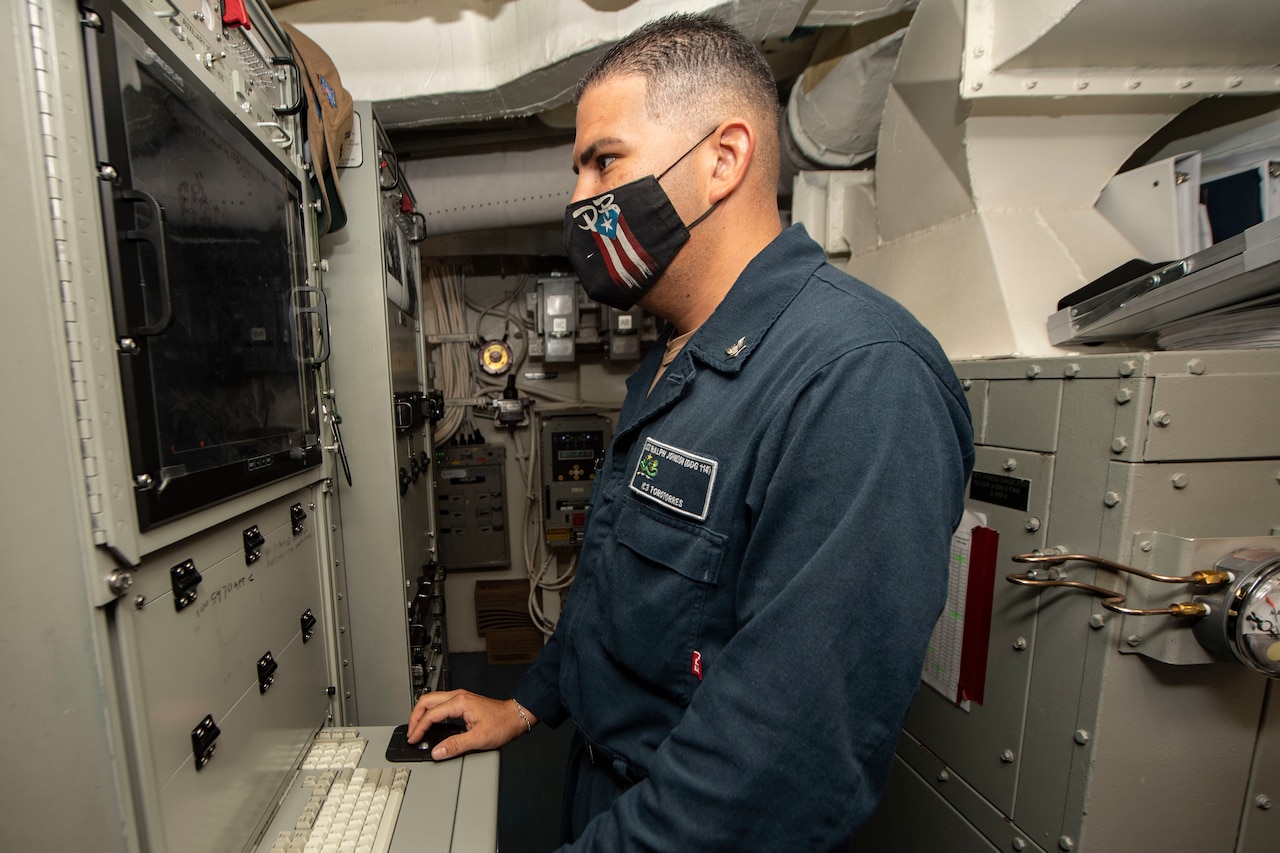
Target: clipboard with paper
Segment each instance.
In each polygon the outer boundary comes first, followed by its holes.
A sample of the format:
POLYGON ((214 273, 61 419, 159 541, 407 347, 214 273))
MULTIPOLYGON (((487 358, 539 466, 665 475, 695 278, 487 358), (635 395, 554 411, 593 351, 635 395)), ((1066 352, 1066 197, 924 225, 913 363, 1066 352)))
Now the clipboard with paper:
POLYGON ((971 703, 983 704, 998 542, 998 532, 987 527, 985 514, 966 510, 961 522, 953 536, 950 558, 948 596, 927 648, 922 674, 922 681, 967 711, 971 703))

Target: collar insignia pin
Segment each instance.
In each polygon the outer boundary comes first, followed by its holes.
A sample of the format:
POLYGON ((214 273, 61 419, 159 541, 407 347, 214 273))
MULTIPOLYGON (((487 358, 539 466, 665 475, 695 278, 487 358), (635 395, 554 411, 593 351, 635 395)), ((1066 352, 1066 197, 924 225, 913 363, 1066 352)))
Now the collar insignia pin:
POLYGON ((731 358, 735 358, 742 352, 746 345, 745 337, 740 337, 738 341, 725 350, 726 355, 731 358))

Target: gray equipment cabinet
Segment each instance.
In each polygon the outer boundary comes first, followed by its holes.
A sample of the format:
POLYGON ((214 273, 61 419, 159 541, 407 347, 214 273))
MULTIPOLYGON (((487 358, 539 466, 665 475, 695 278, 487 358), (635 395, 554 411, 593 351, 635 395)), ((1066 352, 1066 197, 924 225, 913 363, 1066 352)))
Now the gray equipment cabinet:
MULTIPOLYGON (((314 320, 325 290, 300 137, 287 77, 261 55, 289 52, 264 3, 249 0, 253 37, 224 28, 208 3, 181 7, 166 0, 26 0, 0 5, 10 38, 0 40, 2 143, 9 167, 0 172, 0 250, 7 274, 0 296, 5 476, 0 482, 5 597, 0 613, 6 689, 0 708, 0 742, 9 774, 0 849, 208 853, 251 850, 272 819, 318 729, 346 721, 345 686, 362 684, 351 655, 395 659, 398 677, 372 681, 401 723, 410 699, 403 561, 344 575, 344 522, 334 482, 343 476, 333 451, 323 324, 314 320), (385 575, 394 578, 394 642, 386 641, 345 609, 348 583, 376 586, 385 575), (134 159, 118 158, 93 91, 124 93, 115 106, 153 110, 127 128, 147 137, 134 159), (286 434, 293 443, 274 453, 228 454, 207 487, 192 488, 196 470, 164 459, 215 456, 209 445, 257 447, 286 434), (222 204, 248 214, 233 242, 217 224, 181 231, 222 204), (265 246, 273 247, 269 297, 248 310, 255 258, 265 246), (211 143, 193 163, 147 153, 182 135, 211 143), (183 383, 212 363, 219 365, 218 393, 199 401, 183 383), (199 430, 145 432, 181 407, 199 430), (138 382, 146 364, 153 374, 183 393, 152 392, 138 382), (140 163, 180 165, 142 188, 140 163), (178 262, 195 245, 220 248, 206 265, 178 262), (245 220, 274 219, 268 237, 243 236, 245 220), (261 391, 218 405, 219 395, 239 382, 261 391), (189 301, 213 288, 238 296, 205 304, 189 301), (161 265, 171 272, 168 309, 159 298, 161 265), (169 349, 160 337, 181 328, 186 350, 169 349), (252 164, 268 181, 227 179, 252 164), (167 232, 168 262, 154 260, 167 232), (132 226, 111 221, 123 207, 132 226), (117 53, 95 66, 94 51, 117 53), (234 442, 214 429, 239 429, 234 442)), ((452 768, 451 808, 467 806, 471 830, 496 825, 496 754, 452 768)), ((447 821, 396 841, 396 849, 448 849, 459 837, 447 821)), ((419 568, 427 547, 414 542, 412 565, 419 568)), ((377 437, 392 457, 394 429, 377 437)), ((431 766, 412 770, 429 790, 431 766)), ((367 512, 353 492, 352 514, 367 512)), ((377 405, 390 413, 390 388, 377 405)), ((334 316, 334 338, 347 319, 334 316)))
MULTIPOLYGON (((879 811, 855 842, 854 850, 1067 851, 1173 851, 1256 853, 1273 848, 1280 824, 1280 730, 1274 682, 1235 661, 1213 657, 1195 640, 1194 617, 1124 615, 1102 606, 1103 596, 1076 588, 1015 586, 1005 576, 1029 571, 1011 557, 1026 553, 1091 555, 1170 577, 1209 569, 1242 546, 1280 551, 1280 353, 1273 350, 1143 353, 970 361, 955 364, 973 412, 977 447, 975 478, 1010 485, 1003 500, 998 489, 971 492, 966 507, 984 514, 999 538, 984 704, 963 708, 922 684, 905 724, 887 793, 879 811)), ((1160 609, 1196 597, 1191 585, 1160 583, 1081 560, 1039 565, 1040 578, 1077 581, 1117 591, 1130 609, 1160 609)))
POLYGON ((346 680, 343 696, 349 721, 365 725, 394 725, 405 721, 417 692, 447 686, 446 639, 437 573, 431 466, 431 422, 426 416, 426 362, 421 325, 420 271, 417 244, 421 224, 403 207, 412 196, 369 102, 356 102, 355 141, 340 172, 349 226, 321 240, 332 344, 329 370, 336 396, 329 401, 341 419, 342 448, 351 475, 334 475, 343 505, 344 575, 352 641, 344 647, 343 666, 356 675, 346 680), (434 601, 411 627, 413 604, 421 592, 434 601))

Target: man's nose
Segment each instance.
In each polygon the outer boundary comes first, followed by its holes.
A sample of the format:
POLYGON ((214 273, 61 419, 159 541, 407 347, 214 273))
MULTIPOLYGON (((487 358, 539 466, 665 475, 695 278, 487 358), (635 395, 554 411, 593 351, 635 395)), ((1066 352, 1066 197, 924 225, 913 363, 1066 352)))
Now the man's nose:
POLYGON ((575 204, 594 195, 593 188, 588 175, 585 171, 577 175, 573 193, 571 197, 571 204, 575 204))

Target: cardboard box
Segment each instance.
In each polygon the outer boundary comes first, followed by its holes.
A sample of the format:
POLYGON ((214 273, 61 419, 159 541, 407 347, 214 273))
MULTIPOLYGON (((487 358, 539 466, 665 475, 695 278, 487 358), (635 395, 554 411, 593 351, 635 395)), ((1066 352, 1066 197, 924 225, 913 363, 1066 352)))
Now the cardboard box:
POLYGON ((476 583, 474 598, 478 634, 486 639, 487 662, 491 665, 526 665, 532 662, 540 651, 545 641, 543 634, 534 624, 528 613, 529 582, 519 580, 483 580, 476 583))

